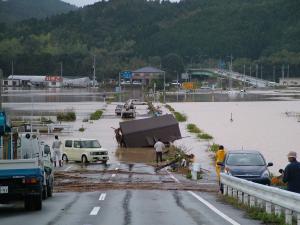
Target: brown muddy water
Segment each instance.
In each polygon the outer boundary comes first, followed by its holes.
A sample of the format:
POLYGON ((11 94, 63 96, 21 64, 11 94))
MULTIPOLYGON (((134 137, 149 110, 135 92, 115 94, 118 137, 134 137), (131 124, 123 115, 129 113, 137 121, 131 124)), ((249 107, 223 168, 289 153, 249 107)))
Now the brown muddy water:
MULTIPOLYGON (((299 90, 284 89, 286 90, 254 91, 249 91, 245 94, 237 93, 229 96, 226 92, 207 92, 187 95, 178 93, 178 99, 176 91, 167 95, 167 101, 203 101, 201 102, 180 102, 171 104, 176 110, 187 114, 189 122, 180 124, 182 133, 186 138, 178 141, 177 145, 182 145, 190 151, 194 152, 206 169, 213 170, 214 166, 205 151, 211 143, 200 142, 192 135, 186 132, 185 128, 187 123, 195 123, 202 129, 214 136, 214 142, 225 145, 226 149, 251 149, 260 150, 265 156, 267 161, 273 161, 274 167, 270 169, 275 172, 286 165, 286 153, 292 149, 299 153, 300 139, 300 125, 298 118, 285 116, 285 112, 300 112, 300 102, 295 100, 299 98, 299 90), (229 121, 231 112, 233 116, 233 122, 229 121)), ((117 128, 121 119, 114 115, 114 109, 117 103, 107 104, 104 100, 104 92, 91 89, 49 89, 47 90, 9 90, 3 97, 3 107, 11 117, 42 116, 53 118, 57 112, 73 110, 77 116, 77 120, 73 123, 64 123, 73 126, 73 132, 58 134, 62 140, 71 137, 94 138, 98 139, 103 147, 108 149, 111 162, 123 161, 128 162, 154 162, 154 149, 119 149, 115 140, 112 127, 117 128), (105 110, 104 117, 97 121, 83 122, 90 114, 99 109, 105 110), (84 132, 77 131, 82 127, 86 128, 84 132)), ((144 118, 147 114, 146 106, 138 106, 137 118, 144 118)), ((53 135, 42 135, 43 139, 50 145, 53 140, 53 135)), ((139 90, 133 90, 129 96, 142 97, 139 90)), ((114 93, 105 93, 106 98, 114 93)))

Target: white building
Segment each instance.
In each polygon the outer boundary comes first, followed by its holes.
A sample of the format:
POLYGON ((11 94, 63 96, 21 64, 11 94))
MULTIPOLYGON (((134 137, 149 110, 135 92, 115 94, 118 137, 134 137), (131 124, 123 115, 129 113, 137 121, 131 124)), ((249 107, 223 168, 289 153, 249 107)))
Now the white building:
POLYGON ((280 78, 279 83, 280 85, 285 86, 300 86, 300 78, 280 78))
POLYGON ((74 78, 72 79, 68 78, 64 78, 63 81, 63 86, 68 87, 89 87, 91 83, 91 81, 89 77, 84 77, 80 78, 74 78))

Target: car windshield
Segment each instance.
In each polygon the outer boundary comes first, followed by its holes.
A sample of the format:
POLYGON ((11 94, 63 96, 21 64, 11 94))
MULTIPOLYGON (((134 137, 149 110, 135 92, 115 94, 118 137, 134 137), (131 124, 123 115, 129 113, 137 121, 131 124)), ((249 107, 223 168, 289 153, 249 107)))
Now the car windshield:
POLYGON ((80 147, 83 148, 101 148, 101 146, 97 140, 87 140, 85 141, 81 141, 80 147))
POLYGON ((263 158, 260 154, 248 153, 236 153, 232 154, 229 154, 227 159, 226 162, 227 165, 236 166, 264 166, 265 164, 265 162, 263 158))

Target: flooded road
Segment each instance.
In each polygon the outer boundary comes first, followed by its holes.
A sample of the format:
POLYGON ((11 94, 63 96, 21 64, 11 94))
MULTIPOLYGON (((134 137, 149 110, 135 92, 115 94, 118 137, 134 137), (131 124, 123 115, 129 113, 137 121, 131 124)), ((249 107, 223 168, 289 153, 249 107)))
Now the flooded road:
MULTIPOLYGON (((262 151, 268 161, 273 161, 274 167, 270 169, 275 172, 286 165, 286 153, 291 150, 297 151, 300 143, 300 124, 295 117, 288 117, 284 112, 300 112, 300 102, 294 99, 299 99, 300 91, 296 89, 284 89, 282 90, 253 90, 246 93, 237 93, 229 95, 224 92, 203 92, 187 95, 186 100, 183 93, 179 95, 178 101, 204 101, 202 102, 186 102, 170 103, 176 110, 187 114, 189 123, 193 123, 214 137, 214 142, 225 145, 227 149, 256 149, 262 151), (233 116, 233 122, 230 121, 231 112, 233 116)), ((11 117, 45 116, 54 119, 57 112, 73 110, 78 118, 74 123, 63 123, 71 125, 73 129, 72 133, 59 134, 61 139, 72 137, 94 138, 98 139, 104 148, 108 149, 111 162, 123 161, 128 162, 145 162, 150 163, 154 158, 154 151, 150 149, 126 149, 118 149, 114 136, 113 128, 117 128, 121 119, 113 114, 117 102, 108 105, 104 100, 103 91, 96 89, 50 89, 46 90, 9 90, 3 97, 3 107, 11 117), (90 114, 98 109, 105 110, 103 117, 97 121, 83 122, 90 114), (84 132, 77 131, 82 127, 86 128, 84 132)), ((209 143, 205 142, 200 142, 192 135, 185 130, 186 123, 179 123, 184 140, 178 141, 178 145, 182 145, 195 154, 205 168, 213 170, 213 166, 206 150, 209 143)), ((137 118, 144 118, 147 114, 147 106, 138 106, 137 118)), ((50 145, 53 140, 53 135, 42 135, 43 139, 50 145)), ((176 101, 176 92, 167 96, 167 100, 176 101)), ((141 93, 137 90, 130 90, 132 95, 141 97, 141 93)), ((105 97, 116 97, 110 92, 106 92, 105 97)))
POLYGON ((191 123, 195 123, 201 129, 210 134, 214 137, 214 143, 223 144, 226 149, 233 150, 247 149, 252 150, 258 150, 262 152, 268 162, 273 162, 274 166, 269 169, 277 174, 278 169, 286 167, 287 161, 286 155, 290 151, 295 151, 299 153, 300 139, 300 124, 297 117, 287 116, 285 112, 300 112, 300 101, 270 101, 266 102, 226 102, 204 103, 173 103, 169 104, 177 111, 184 113, 188 116, 188 121, 184 124, 191 123), (229 121, 232 113, 233 122, 229 121))

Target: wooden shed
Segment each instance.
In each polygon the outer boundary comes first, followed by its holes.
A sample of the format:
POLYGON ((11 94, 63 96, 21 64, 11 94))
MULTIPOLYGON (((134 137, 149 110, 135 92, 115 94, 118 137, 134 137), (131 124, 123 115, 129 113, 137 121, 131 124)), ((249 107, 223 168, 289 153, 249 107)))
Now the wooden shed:
POLYGON ((153 146, 155 142, 159 139, 165 143, 172 142, 178 139, 181 139, 181 135, 178 123, 172 114, 168 114, 166 115, 143 119, 120 122, 120 127, 125 145, 127 147, 148 147, 153 146))

